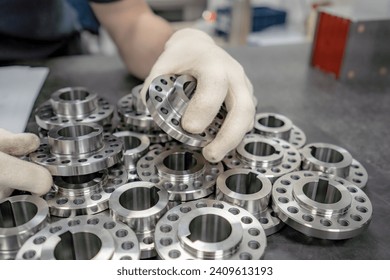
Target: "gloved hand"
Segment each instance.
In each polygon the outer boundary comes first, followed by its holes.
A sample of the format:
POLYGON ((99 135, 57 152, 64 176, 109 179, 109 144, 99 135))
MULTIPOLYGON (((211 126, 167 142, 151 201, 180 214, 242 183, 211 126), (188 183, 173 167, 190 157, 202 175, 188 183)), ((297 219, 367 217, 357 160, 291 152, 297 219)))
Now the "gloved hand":
POLYGON ((174 33, 167 42, 164 50, 154 65, 149 75, 146 79, 141 94, 145 102, 146 89, 157 76, 165 74, 188 74, 194 76, 197 80, 197 88, 182 118, 181 125, 186 131, 196 134, 203 132, 208 125, 212 122, 224 101, 227 107, 228 113, 223 125, 213 141, 203 148, 203 155, 209 161, 218 163, 228 152, 236 147, 244 137, 245 133, 252 129, 254 120, 256 101, 253 95, 253 88, 241 65, 227 53, 215 44, 212 38, 203 32, 195 29, 183 29, 174 33))
POLYGON ((36 150, 40 143, 39 138, 35 135, 30 133, 14 134, 6 130, 0 128, 0 199, 9 196, 14 189, 24 190, 36 194, 41 195, 46 193, 49 191, 52 184, 52 176, 48 170, 38 165, 16 158, 30 153, 36 150))

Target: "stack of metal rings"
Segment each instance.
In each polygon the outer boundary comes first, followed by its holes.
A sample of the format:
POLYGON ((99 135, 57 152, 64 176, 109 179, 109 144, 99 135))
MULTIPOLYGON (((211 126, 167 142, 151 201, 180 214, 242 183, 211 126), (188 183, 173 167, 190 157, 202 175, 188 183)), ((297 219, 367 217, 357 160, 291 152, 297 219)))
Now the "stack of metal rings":
POLYGON ((53 93, 51 99, 36 110, 36 120, 46 135, 37 151, 30 154, 30 160, 47 168, 53 174, 54 182, 52 190, 43 197, 46 201, 33 196, 13 197, 0 202, 0 240, 0 258, 35 259, 209 259, 260 259, 266 256, 267 235, 284 233, 283 225, 287 225, 307 236, 331 240, 351 238, 363 232, 369 225, 372 215, 372 204, 362 189, 367 185, 368 175, 363 166, 345 149, 331 144, 315 143, 306 145, 305 133, 285 116, 274 113, 260 113, 255 116, 253 131, 245 136, 241 143, 220 162, 210 163, 202 156, 202 147, 213 141, 227 114, 223 106, 211 124, 200 134, 190 134, 181 127, 181 119, 196 89, 196 79, 187 75, 163 75, 153 80, 146 94, 146 105, 142 102, 140 85, 118 101, 117 109, 120 120, 117 127, 112 122, 113 107, 103 99, 83 88, 66 88, 53 93), (118 129, 114 134, 106 133, 101 125, 118 129))

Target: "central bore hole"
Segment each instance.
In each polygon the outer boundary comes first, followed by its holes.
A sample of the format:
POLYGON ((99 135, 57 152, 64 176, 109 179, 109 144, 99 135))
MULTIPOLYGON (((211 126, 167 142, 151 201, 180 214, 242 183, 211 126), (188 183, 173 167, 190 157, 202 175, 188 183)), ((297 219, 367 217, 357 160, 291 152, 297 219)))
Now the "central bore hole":
POLYGON ((311 155, 320 161, 330 163, 337 163, 342 161, 344 157, 343 156, 341 153, 333 149, 329 148, 321 148, 311 147, 311 155))
POLYGON ((164 165, 171 170, 182 171, 188 170, 196 166, 197 162, 196 158, 194 157, 193 153, 189 152, 178 152, 171 154, 164 159, 163 162, 164 165))
POLYGON ((205 215, 198 216, 191 221, 189 225, 190 235, 187 237, 193 242, 199 240, 205 242, 211 243, 220 242, 228 238, 232 232, 232 228, 229 222, 224 218, 218 215, 212 214, 203 214, 205 215))
POLYGON ((277 118, 274 117, 276 116, 267 116, 269 117, 265 117, 258 120, 259 123, 264 126, 273 128, 282 127, 285 123, 281 120, 277 118))
POLYGON ((87 135, 95 131, 95 129, 94 128, 90 126, 80 125, 78 125, 74 126, 70 126, 59 129, 57 134, 63 137, 78 137, 82 136, 87 135))
POLYGON ((237 174, 229 176, 226 181, 226 185, 231 191, 242 194, 251 194, 259 192, 262 188, 262 183, 257 177, 258 175, 252 172, 251 172, 247 174, 237 174))
POLYGON ((269 156, 275 153, 275 148, 271 145, 264 142, 251 142, 245 145, 245 150, 249 153, 256 156, 269 156))
POLYGON ((141 140, 139 138, 131 136, 124 136, 126 137, 121 137, 122 140, 124 145, 124 150, 130 150, 136 148, 141 145, 141 140))
POLYGON ((11 203, 10 201, 6 201, 0 204, 0 228, 11 228, 23 225, 32 219, 36 214, 38 210, 37 206, 35 204, 28 202, 15 202, 11 203))
POLYGON ((329 184, 329 181, 321 179, 320 178, 318 182, 311 182, 307 183, 303 186, 303 190, 304 194, 312 200, 313 200, 319 203, 330 204, 337 203, 341 198, 341 192, 335 187, 329 184))
POLYGON ((89 92, 85 90, 79 89, 72 89, 70 90, 60 94, 59 98, 63 100, 70 101, 82 101, 86 99, 89 95, 89 92))
POLYGON ((100 250, 102 246, 102 242, 98 236, 92 233, 84 232, 78 232, 73 234, 68 231, 58 236, 62 239, 56 246, 54 250, 54 255, 57 260, 89 260, 96 256, 100 250))
POLYGON ((158 193, 159 189, 155 187, 149 188, 139 187, 135 187, 137 188, 132 188, 126 191, 120 195, 119 200, 120 205, 128 210, 139 211, 145 210, 150 208, 154 206, 158 203, 159 199, 158 193))

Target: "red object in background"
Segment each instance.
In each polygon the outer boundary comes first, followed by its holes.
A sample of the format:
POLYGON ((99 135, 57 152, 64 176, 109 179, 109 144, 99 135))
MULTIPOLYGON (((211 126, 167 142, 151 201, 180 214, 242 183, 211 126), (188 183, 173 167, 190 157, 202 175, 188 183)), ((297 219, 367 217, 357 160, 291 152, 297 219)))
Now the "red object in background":
POLYGON ((320 12, 316 35, 313 43, 314 47, 311 64, 316 67, 326 72, 333 73, 339 79, 343 58, 345 52, 347 39, 350 25, 350 20, 320 12))

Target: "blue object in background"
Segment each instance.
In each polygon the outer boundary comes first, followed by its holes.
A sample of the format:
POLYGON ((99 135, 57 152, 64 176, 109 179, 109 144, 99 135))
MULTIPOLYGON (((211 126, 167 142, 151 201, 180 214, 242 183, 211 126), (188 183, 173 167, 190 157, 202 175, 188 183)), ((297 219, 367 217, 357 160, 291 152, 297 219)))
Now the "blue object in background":
POLYGON ((87 30, 94 34, 98 34, 99 32, 100 23, 99 23, 90 6, 88 2, 88 0, 67 0, 67 1, 74 9, 77 13, 78 17, 78 20, 83 30, 87 30))

